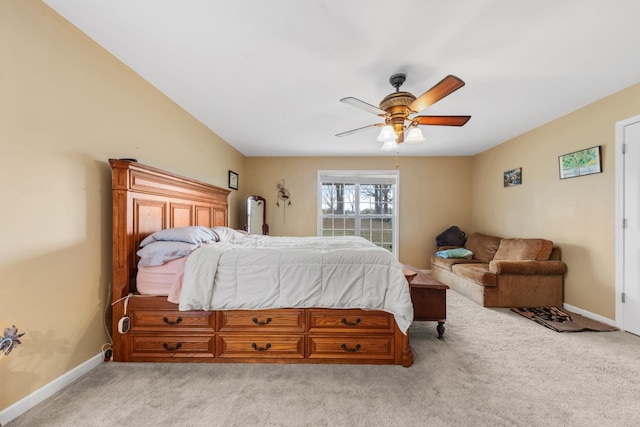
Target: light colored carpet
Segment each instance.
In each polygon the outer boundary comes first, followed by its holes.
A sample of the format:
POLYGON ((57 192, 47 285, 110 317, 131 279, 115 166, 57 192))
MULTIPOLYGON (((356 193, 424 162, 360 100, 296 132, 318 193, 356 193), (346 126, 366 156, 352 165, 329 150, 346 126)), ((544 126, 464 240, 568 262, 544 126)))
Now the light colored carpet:
POLYGON ((452 291, 448 291, 448 318, 444 340, 436 339, 435 322, 415 322, 410 331, 415 360, 413 367, 357 365, 143 364, 105 363, 12 422, 9 427, 30 426, 341 426, 635 426, 640 425, 640 337, 623 332, 601 332, 557 333, 505 309, 484 309, 452 291))

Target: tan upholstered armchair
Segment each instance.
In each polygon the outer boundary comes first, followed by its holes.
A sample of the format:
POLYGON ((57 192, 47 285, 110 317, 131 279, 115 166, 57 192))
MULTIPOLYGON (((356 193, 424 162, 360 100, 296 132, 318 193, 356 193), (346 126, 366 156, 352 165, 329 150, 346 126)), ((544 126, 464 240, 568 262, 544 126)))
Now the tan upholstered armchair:
POLYGON ((474 301, 486 307, 520 307, 561 306, 563 299, 563 283, 567 265, 560 260, 560 251, 550 240, 540 239, 502 238, 473 232, 464 246, 472 253, 465 258, 445 258, 447 249, 441 248, 431 258, 431 268, 433 277, 474 301))

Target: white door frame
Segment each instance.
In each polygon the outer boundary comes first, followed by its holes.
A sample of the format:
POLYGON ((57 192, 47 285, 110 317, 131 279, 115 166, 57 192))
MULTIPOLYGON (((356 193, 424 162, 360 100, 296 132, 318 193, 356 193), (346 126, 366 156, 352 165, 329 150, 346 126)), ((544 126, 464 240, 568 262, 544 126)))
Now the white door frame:
POLYGON ((622 149, 624 141, 624 127, 640 121, 640 114, 633 117, 617 122, 615 126, 615 195, 616 200, 615 213, 615 266, 615 318, 616 326, 624 330, 623 317, 623 305, 622 301, 624 270, 624 249, 623 232, 624 196, 623 190, 624 176, 624 157, 622 149))

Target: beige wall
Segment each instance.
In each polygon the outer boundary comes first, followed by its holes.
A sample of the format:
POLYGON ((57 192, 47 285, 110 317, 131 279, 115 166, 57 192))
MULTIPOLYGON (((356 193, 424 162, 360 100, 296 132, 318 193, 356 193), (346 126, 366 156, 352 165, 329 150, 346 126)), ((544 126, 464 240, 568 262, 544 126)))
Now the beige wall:
POLYGON ((614 280, 615 238, 614 218, 615 202, 615 122, 640 114, 640 83, 542 126, 474 157, 473 166, 473 230, 508 237, 543 237, 553 241, 562 249, 562 258, 568 265, 564 298, 566 303, 611 319, 615 319, 615 284, 614 280), (558 155, 598 145, 602 146, 603 173, 564 180, 559 180, 558 155), (503 188, 502 172, 522 166, 522 186, 503 188))
MULTIPOLYGON (((464 230, 471 228, 471 157, 400 157, 397 164, 400 172, 399 217, 399 261, 420 268, 428 268, 430 256, 435 249, 435 236, 450 226, 456 224, 464 230)), ((246 159, 245 170, 246 194, 262 195, 267 201, 267 218, 271 235, 312 236, 317 235, 317 170, 395 170, 396 159, 393 154, 385 157, 342 158, 310 157, 250 157, 246 159), (278 186, 283 181, 290 192, 292 205, 276 207, 278 186)))
MULTIPOLYGON (((103 323, 111 273, 111 188, 108 158, 133 157, 146 164, 166 169, 226 188, 228 169, 244 173, 244 157, 78 30, 38 0, 2 0, 0 7, 0 196, 3 205, 0 214, 0 331, 13 324, 26 333, 20 346, 8 356, 0 359, 0 411, 99 353, 108 340, 103 323)), ((238 209, 243 203, 237 192, 231 192, 231 226, 237 226, 238 209)))

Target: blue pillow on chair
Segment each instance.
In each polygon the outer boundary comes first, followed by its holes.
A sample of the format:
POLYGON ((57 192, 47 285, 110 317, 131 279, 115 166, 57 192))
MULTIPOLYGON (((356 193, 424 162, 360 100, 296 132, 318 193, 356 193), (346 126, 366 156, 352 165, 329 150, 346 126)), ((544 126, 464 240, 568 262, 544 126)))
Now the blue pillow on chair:
POLYGON ((465 248, 454 248, 456 249, 451 249, 439 251, 435 253, 436 256, 441 258, 462 259, 473 259, 473 252, 465 248))

